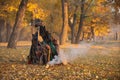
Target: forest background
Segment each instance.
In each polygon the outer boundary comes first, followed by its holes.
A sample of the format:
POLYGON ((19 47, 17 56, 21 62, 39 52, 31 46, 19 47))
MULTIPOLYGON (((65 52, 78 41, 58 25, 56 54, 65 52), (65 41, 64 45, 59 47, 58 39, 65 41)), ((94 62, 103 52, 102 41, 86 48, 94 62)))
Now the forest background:
MULTIPOLYGON (((15 39, 15 41, 31 41, 32 37, 32 33, 34 33, 33 26, 31 26, 31 20, 34 19, 39 18, 44 21, 43 22, 46 27, 47 30, 60 41, 60 44, 64 44, 65 42, 78 43, 79 41, 88 40, 94 41, 103 40, 119 40, 120 34, 119 27, 120 29, 120 1, 118 0, 48 0, 50 1, 44 0, 29 0, 27 4, 27 5, 22 22, 18 22, 20 23, 20 25, 17 30, 16 29, 18 35, 17 36, 15 39)), ((14 26, 15 28, 16 15, 19 10, 21 0, 0 0, 0 42, 9 42, 10 44, 10 38, 13 31, 14 26)), ((24 1, 26 0, 22 0, 24 1)))

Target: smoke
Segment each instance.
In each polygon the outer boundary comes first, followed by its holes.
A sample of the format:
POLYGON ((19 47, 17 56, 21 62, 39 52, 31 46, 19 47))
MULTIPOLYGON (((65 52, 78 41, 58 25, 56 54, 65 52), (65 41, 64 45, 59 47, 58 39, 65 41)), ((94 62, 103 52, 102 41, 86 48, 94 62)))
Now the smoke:
POLYGON ((67 63, 70 63, 74 61, 76 59, 80 57, 85 56, 87 52, 90 48, 92 44, 93 43, 86 43, 82 42, 84 43, 76 44, 78 45, 72 44, 68 46, 63 47, 65 48, 60 48, 60 51, 58 56, 54 56, 56 57, 51 61, 47 63, 52 66, 56 64, 61 64, 62 62, 65 66, 67 63))

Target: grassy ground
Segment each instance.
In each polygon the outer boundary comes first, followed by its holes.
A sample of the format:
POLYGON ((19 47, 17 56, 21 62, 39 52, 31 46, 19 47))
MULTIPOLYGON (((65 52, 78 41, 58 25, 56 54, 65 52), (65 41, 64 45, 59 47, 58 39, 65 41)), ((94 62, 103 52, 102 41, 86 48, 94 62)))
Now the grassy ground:
MULTIPOLYGON (((86 53, 84 56, 78 56, 72 63, 65 65, 61 65, 63 64, 53 66, 47 69, 46 70, 45 65, 35 65, 27 64, 26 60, 26 56, 30 53, 29 52, 30 47, 19 47, 16 49, 8 49, 4 47, 0 47, 0 79, 3 80, 120 80, 120 42, 100 42, 98 43, 93 43, 90 47, 90 48, 86 53)), ((63 46, 60 48, 65 49, 66 53, 70 49, 66 47, 70 46, 68 44, 67 46, 63 46)), ((76 48, 76 45, 74 45, 73 48, 76 48)), ((82 50, 80 46, 79 50, 82 50)))

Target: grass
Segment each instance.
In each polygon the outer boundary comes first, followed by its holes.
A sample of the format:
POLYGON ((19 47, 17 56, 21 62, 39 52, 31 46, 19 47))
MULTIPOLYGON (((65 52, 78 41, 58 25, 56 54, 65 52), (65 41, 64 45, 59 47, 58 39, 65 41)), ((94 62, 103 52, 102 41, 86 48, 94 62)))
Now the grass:
MULTIPOLYGON (((119 47, 120 42, 103 42, 101 43, 95 43, 91 45, 89 50, 87 51, 85 55, 81 56, 79 56, 73 61, 69 64, 65 65, 60 64, 60 65, 51 66, 51 67, 47 69, 46 70, 45 65, 35 65, 27 64, 26 58, 29 53, 30 46, 24 47, 17 47, 17 49, 8 49, 4 47, 0 47, 0 79, 7 80, 46 80, 119 80, 120 78, 120 45, 119 47)), ((68 46, 61 47, 65 52, 69 53, 69 51, 70 51, 68 47, 70 45, 66 45, 68 46)), ((76 48, 76 45, 73 45, 73 48, 76 48)), ((83 50, 82 49, 81 46, 79 51, 83 50)), ((85 46, 84 48, 86 48, 85 46)))

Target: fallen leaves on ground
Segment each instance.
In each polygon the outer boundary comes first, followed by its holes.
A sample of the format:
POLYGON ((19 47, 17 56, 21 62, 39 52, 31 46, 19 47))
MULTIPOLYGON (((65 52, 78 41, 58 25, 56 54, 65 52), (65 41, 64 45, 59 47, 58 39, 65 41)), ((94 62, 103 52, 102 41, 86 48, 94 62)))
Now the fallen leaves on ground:
POLYGON ((21 47, 22 48, 12 49, 0 48, 1 53, 0 54, 0 79, 5 80, 119 80, 120 78, 120 55, 119 50, 117 51, 108 49, 108 51, 101 49, 91 48, 89 52, 83 57, 80 57, 78 58, 73 62, 66 65, 61 64, 57 65, 51 66, 47 69, 46 70, 45 65, 29 64, 25 61, 25 57, 27 56, 29 52, 29 48, 25 48, 21 47), (104 50, 104 54, 103 52, 104 50))

